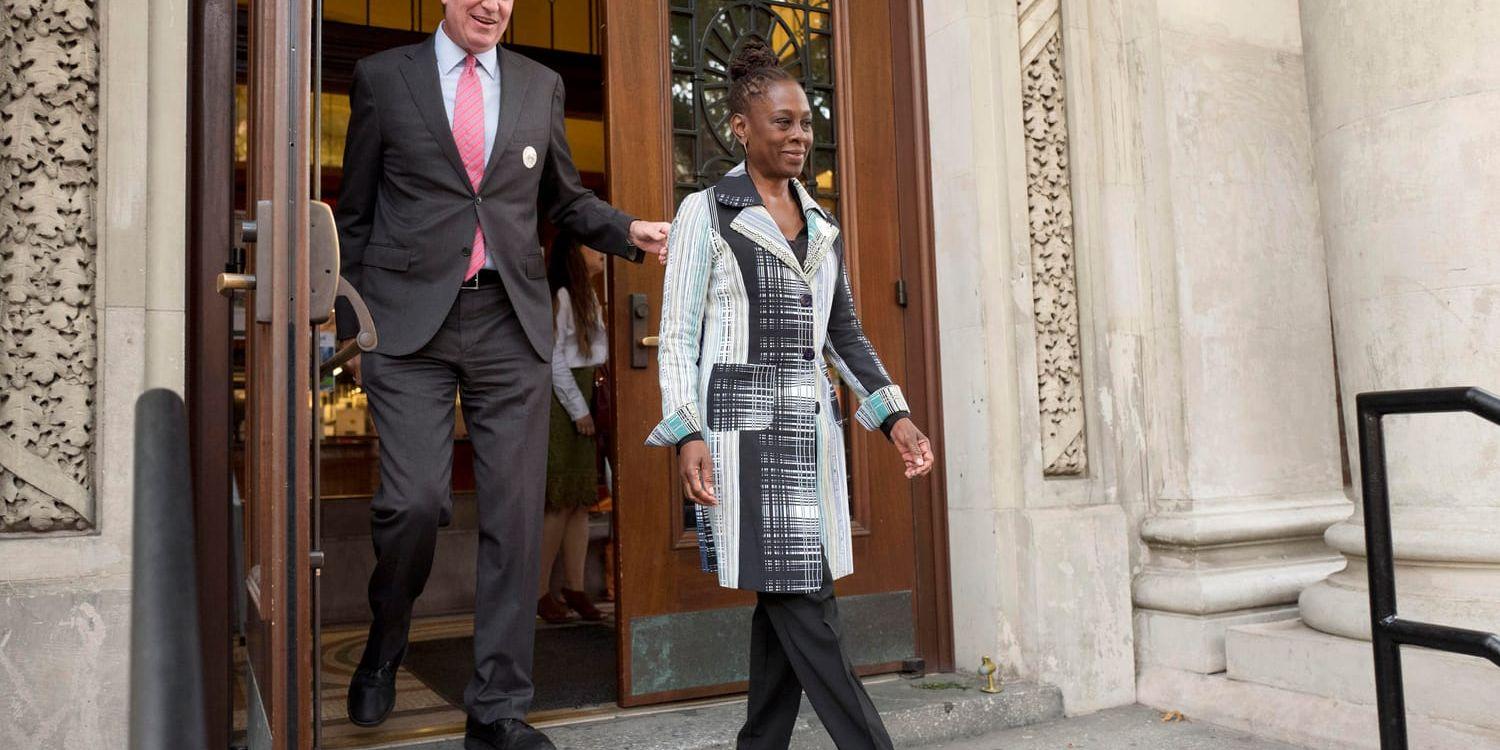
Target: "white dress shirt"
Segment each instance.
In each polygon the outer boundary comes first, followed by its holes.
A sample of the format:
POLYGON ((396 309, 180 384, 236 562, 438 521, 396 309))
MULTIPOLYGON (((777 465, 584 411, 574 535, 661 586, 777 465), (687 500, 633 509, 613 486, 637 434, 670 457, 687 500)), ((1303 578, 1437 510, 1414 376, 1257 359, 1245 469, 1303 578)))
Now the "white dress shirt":
MULTIPOLYGON (((587 353, 579 352, 577 328, 568 291, 564 288, 556 292, 555 343, 551 362, 554 392, 571 419, 576 421, 590 414, 587 402, 584 398, 571 371, 575 368, 586 367, 597 367, 607 362, 608 352, 607 336, 602 319, 602 313, 595 322, 590 341, 590 348, 587 353)), ((597 297, 593 302, 598 305, 597 297)))
MULTIPOLYGON (((476 73, 480 82, 484 108, 484 161, 488 164, 492 152, 500 115, 501 88, 498 46, 476 55, 476 73)), ((452 41, 441 23, 435 35, 435 50, 442 95, 448 121, 451 127, 454 115, 457 90, 467 52, 452 41)), ((492 255, 487 254, 483 268, 496 269, 492 255)))

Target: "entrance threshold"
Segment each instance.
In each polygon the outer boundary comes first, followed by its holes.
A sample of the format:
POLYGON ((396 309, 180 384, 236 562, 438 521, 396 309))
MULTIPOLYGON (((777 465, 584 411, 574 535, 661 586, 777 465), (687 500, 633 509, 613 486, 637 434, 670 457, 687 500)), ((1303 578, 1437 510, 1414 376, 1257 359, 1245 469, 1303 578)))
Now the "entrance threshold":
MULTIPOLYGON (((999 694, 986 694, 979 689, 983 682, 971 675, 937 674, 914 678, 885 676, 864 681, 898 747, 941 742, 1062 718, 1063 712, 1061 692, 1054 687, 1022 682, 1007 683, 999 694)), ((533 716, 561 750, 730 750, 745 716, 745 698, 741 696, 634 709, 606 707, 576 711, 567 716, 546 720, 533 716)), ((800 748, 833 747, 805 698, 791 745, 800 748)), ((378 746, 380 750, 463 750, 462 729, 449 734, 378 746)))

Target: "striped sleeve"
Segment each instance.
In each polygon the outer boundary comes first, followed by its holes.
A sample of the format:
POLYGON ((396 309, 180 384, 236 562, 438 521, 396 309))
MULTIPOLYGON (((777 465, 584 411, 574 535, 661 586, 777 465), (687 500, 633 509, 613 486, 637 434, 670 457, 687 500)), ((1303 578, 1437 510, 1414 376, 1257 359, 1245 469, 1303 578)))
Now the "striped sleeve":
POLYGON ((840 271, 832 302, 824 350, 824 354, 860 402, 854 418, 868 430, 882 429, 885 421, 894 415, 906 413, 909 409, 900 387, 894 384, 864 332, 854 307, 847 270, 840 252, 840 271))
POLYGON ((669 251, 664 283, 659 334, 658 362, 663 418, 647 438, 647 445, 673 446, 686 437, 703 429, 698 407, 700 342, 713 258, 713 249, 708 211, 712 210, 705 193, 699 192, 688 196, 680 206, 669 235, 669 251))

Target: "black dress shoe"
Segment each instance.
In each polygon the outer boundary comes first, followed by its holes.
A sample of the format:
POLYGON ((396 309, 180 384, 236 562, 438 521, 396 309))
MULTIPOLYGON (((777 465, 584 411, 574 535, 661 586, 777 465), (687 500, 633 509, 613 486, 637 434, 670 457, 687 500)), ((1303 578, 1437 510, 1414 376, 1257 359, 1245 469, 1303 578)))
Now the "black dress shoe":
POLYGON ((542 733, 521 720, 513 719, 501 719, 495 722, 486 724, 469 717, 466 725, 465 750, 556 750, 555 745, 542 733))
POLYGON ((347 703, 347 711, 351 722, 361 727, 375 727, 387 718, 395 703, 395 680, 397 668, 397 662, 388 662, 371 671, 362 667, 357 669, 351 681, 347 703))

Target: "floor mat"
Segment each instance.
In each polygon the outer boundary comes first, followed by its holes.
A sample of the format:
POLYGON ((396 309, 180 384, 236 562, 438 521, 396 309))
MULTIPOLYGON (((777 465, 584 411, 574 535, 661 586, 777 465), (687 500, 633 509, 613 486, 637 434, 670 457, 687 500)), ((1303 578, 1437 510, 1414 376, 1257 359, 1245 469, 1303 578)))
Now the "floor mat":
MULTIPOLYGON (((532 712, 587 707, 616 701, 616 632, 611 624, 581 623, 537 629, 534 662, 535 695, 532 712)), ((410 642, 402 666, 453 705, 462 707, 465 688, 473 674, 473 637, 465 636, 410 642)))

